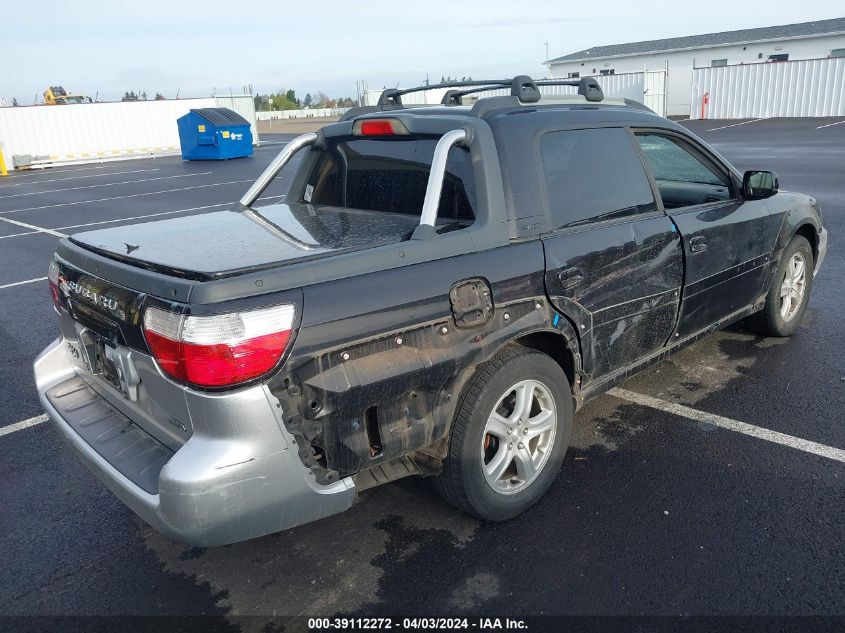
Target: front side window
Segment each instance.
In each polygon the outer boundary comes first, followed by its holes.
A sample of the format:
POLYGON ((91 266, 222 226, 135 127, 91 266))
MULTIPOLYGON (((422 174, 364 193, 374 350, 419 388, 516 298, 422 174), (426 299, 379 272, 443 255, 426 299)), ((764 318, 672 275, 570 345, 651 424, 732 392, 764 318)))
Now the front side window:
POLYGON ((551 227, 555 229, 594 221, 631 216, 656 210, 654 197, 641 161, 627 131, 621 128, 600 128, 546 133, 540 140, 540 150, 551 218, 551 227))
POLYGON ((729 176, 705 159, 700 156, 684 143, 673 137, 650 133, 638 133, 637 138, 648 165, 656 181, 665 207, 670 209, 732 198, 732 185, 729 176))

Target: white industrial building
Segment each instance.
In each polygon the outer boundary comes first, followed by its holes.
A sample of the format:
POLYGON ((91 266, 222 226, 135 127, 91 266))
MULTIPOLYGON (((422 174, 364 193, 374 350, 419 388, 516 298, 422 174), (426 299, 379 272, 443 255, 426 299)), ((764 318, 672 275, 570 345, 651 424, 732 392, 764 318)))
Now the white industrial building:
POLYGON ((616 75, 649 71, 665 71, 665 114, 671 116, 689 116, 699 107, 694 101, 699 97, 693 94, 693 68, 702 68, 802 60, 845 57, 845 18, 795 24, 612 45, 598 46, 546 61, 552 78, 616 75))

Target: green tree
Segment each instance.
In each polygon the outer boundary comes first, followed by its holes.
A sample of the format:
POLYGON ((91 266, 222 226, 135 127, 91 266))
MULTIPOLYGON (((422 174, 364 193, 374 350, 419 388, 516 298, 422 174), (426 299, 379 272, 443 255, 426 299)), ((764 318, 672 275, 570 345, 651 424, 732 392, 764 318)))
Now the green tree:
POLYGON ((303 101, 303 104, 306 108, 311 106, 313 99, 310 93, 307 93, 303 101))
POLYGON ((298 101, 296 97, 295 92, 293 89, 288 89, 285 94, 286 99, 290 102, 295 104, 299 102, 298 101))

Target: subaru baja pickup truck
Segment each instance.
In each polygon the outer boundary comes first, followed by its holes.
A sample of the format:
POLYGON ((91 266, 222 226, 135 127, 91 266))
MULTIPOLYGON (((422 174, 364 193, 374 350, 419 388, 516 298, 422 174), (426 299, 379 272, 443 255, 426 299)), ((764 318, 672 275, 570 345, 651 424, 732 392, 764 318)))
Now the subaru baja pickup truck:
POLYGON ((196 545, 219 545, 257 537, 342 512, 354 503, 359 491, 410 475, 428 475, 448 502, 484 520, 508 520, 536 503, 558 474, 571 436, 575 409, 637 371, 743 317, 765 335, 788 336, 799 327, 828 239, 814 198, 781 190, 772 171, 738 172, 693 134, 633 101, 605 99, 595 79, 545 82, 518 77, 449 89, 440 106, 402 107, 402 91, 386 90, 376 107, 353 110, 338 122, 290 141, 234 209, 80 234, 62 240, 49 267, 49 282, 62 333, 34 362, 40 400, 68 444, 107 486, 142 518, 172 538, 196 545), (261 193, 296 153, 298 162, 283 202, 261 201, 261 193), (579 94, 541 98, 541 88, 551 83, 573 85, 579 94), (495 93, 463 106, 468 94, 495 93))

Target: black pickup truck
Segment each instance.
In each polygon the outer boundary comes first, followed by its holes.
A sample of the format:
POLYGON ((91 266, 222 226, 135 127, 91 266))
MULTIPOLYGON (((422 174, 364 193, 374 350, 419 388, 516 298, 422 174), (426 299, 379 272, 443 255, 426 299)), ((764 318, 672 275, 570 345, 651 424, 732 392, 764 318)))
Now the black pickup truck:
POLYGON ((777 176, 767 171, 738 172, 697 137, 634 101, 606 99, 593 79, 568 82, 579 94, 540 98, 544 82, 519 77, 450 89, 440 106, 402 107, 402 91, 385 91, 377 107, 353 110, 343 120, 290 141, 235 208, 222 212, 78 234, 62 241, 48 270, 62 335, 34 362, 41 402, 67 441, 111 490, 144 519, 171 537, 196 545, 217 545, 256 537, 346 510, 364 489, 409 475, 429 475, 448 502, 485 520, 504 520, 526 510, 542 496, 560 470, 578 406, 639 370, 727 324, 746 318, 764 335, 789 336, 801 321, 828 239, 814 198, 778 190, 777 176), (263 204, 260 194, 296 153, 298 164, 283 202, 263 204), (462 101, 485 89, 511 94, 483 96, 470 106, 462 101))

